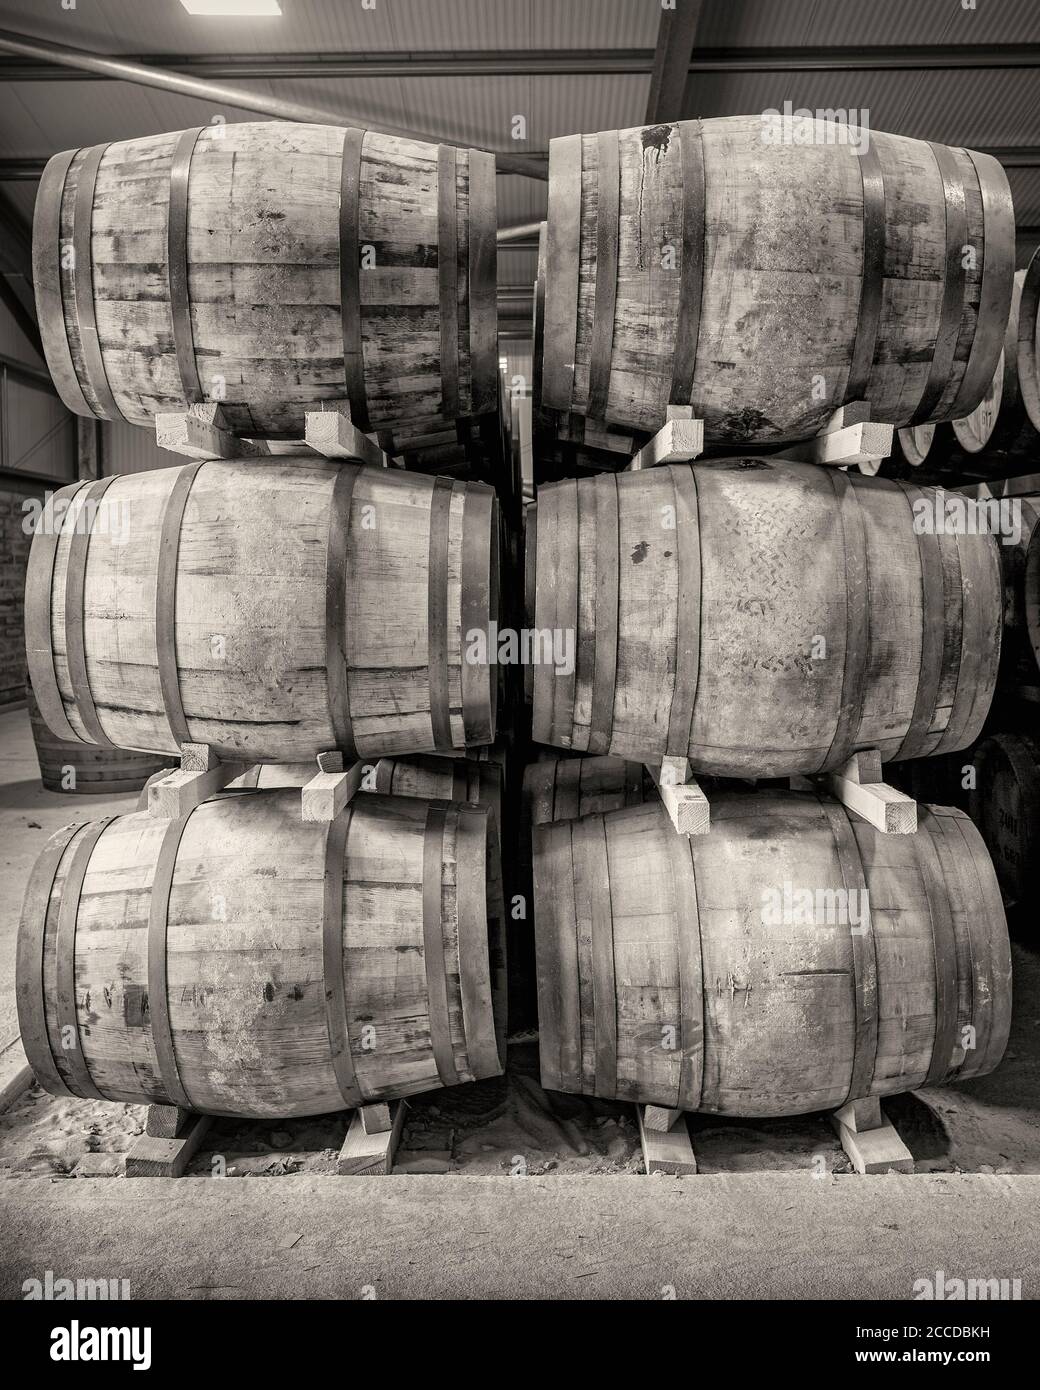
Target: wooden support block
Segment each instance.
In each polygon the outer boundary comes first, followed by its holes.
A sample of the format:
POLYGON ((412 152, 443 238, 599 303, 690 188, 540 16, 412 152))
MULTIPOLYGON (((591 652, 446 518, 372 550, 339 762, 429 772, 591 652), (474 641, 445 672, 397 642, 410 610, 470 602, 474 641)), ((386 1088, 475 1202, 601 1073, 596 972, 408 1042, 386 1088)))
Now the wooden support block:
POLYGON ((364 762, 358 761, 348 771, 334 772, 320 772, 301 788, 301 815, 305 822, 331 822, 359 790, 365 766, 364 762))
POLYGON ((366 1132, 360 1111, 353 1112, 346 1137, 338 1157, 337 1170, 340 1175, 376 1175, 389 1174, 392 1170, 396 1151, 403 1126, 406 1104, 402 1101, 389 1102, 391 1116, 390 1129, 370 1134, 366 1132))
POLYGON ((666 1133, 673 1129, 685 1113, 679 1109, 673 1109, 652 1105, 645 1105, 643 1109, 643 1123, 646 1129, 659 1133, 666 1133))
POLYGON ((148 1106, 145 1130, 145 1135, 156 1138, 174 1139, 188 1123, 194 1112, 179 1106, 153 1104, 148 1106))
POLYGON ((840 770, 840 775, 851 781, 863 784, 881 783, 883 779, 882 764, 880 753, 878 749, 858 750, 844 765, 840 770))
POLYGON ((180 770, 187 771, 209 771, 219 765, 219 760, 209 745, 192 743, 181 744, 180 755, 180 770))
POLYGON ((915 1165, 912 1155, 882 1111, 878 1101, 853 1101, 832 1114, 831 1119, 845 1151, 857 1172, 861 1174, 880 1173, 891 1171, 913 1173, 915 1165))
POLYGON ((707 798, 692 776, 687 759, 664 757, 659 768, 656 764, 646 764, 676 831, 687 836, 706 834, 710 831, 710 805, 707 798))
POLYGON ((338 750, 332 750, 317 754, 317 763, 319 770, 324 773, 339 773, 345 770, 344 760, 342 752, 338 750))
POLYGON ((882 1114, 879 1097, 868 1097, 850 1101, 833 1113, 832 1119, 835 1124, 843 1125, 856 1134, 884 1126, 887 1122, 882 1114))
POLYGON ((893 834, 914 834, 917 830, 917 804, 915 800, 881 781, 880 757, 875 749, 855 754, 840 770, 828 775, 826 780, 828 789, 837 800, 884 833, 893 834))
POLYGON ((697 1164, 687 1128, 685 1123, 663 1132, 649 1128, 646 1123, 644 1106, 637 1104, 636 1109, 646 1174, 661 1173, 680 1175, 697 1174, 697 1164))
POLYGON ((393 1119, 391 1112, 391 1105, 387 1102, 380 1102, 362 1106, 358 1111, 362 1126, 366 1135, 374 1135, 388 1132, 392 1129, 393 1119))
POLYGON ((365 434, 352 423, 349 408, 345 403, 334 409, 305 412, 305 444, 316 452, 328 458, 353 460, 369 466, 388 467, 389 461, 385 453, 365 434))
POLYGON ((628 466, 628 471, 637 471, 674 462, 690 461, 700 456, 704 447, 704 431, 703 420, 692 418, 692 407, 669 406, 667 423, 632 459, 628 466))
POLYGON ((178 1177, 182 1175, 188 1163, 199 1147, 211 1123, 211 1117, 189 1114, 181 1134, 173 1138, 154 1137, 147 1133, 139 1138, 125 1160, 125 1177, 178 1177))
POLYGON ((824 465, 846 467, 855 465, 869 469, 878 461, 889 456, 892 452, 894 427, 877 422, 865 421, 817 435, 814 439, 783 447, 781 457, 824 465))
POLYGON ((219 763, 208 770, 194 771, 179 769, 159 778, 147 787, 149 813, 158 817, 174 819, 186 815, 210 796, 223 789, 230 782, 244 773, 252 764, 219 763))
POLYGON ((186 411, 158 413, 155 418, 156 443, 158 447, 196 459, 207 460, 224 458, 263 457, 270 455, 270 450, 264 442, 243 439, 234 434, 228 426, 225 415, 219 403, 204 403, 190 406, 186 411))
POLYGON ((871 407, 869 401, 861 400, 847 403, 835 410, 818 434, 835 433, 850 426, 865 423, 871 421, 871 407))

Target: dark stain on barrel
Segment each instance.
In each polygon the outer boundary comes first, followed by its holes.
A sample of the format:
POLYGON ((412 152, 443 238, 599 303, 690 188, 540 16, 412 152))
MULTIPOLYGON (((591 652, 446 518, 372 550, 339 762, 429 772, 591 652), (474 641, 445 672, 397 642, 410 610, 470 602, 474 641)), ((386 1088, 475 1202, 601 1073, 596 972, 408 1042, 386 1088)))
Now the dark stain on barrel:
POLYGON ((649 151, 653 151, 656 162, 660 162, 663 155, 667 152, 673 131, 673 127, 667 123, 643 128, 641 132, 641 139, 644 155, 649 151))
POLYGON ((274 986, 272 982, 267 982, 263 989, 263 996, 267 1003, 273 1002, 275 991, 274 986))
POLYGON ((634 548, 631 555, 632 564, 636 565, 641 563, 646 559, 649 549, 648 541, 640 541, 634 548))
POLYGON ((723 418, 715 423, 719 437, 733 441, 738 441, 761 436, 775 435, 779 433, 778 427, 762 412, 751 407, 745 407, 740 411, 723 418))

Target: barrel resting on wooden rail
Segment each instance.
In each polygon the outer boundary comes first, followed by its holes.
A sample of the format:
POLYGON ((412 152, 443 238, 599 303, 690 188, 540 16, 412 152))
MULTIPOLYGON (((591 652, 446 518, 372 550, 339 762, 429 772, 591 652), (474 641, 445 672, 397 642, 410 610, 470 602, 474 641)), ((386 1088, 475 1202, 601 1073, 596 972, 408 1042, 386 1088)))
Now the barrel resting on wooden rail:
POLYGON ((305 408, 345 398, 359 430, 392 429, 418 417, 458 418, 495 411, 497 400, 495 159, 489 154, 332 126, 245 122, 66 151, 50 160, 41 179, 34 228, 33 261, 38 310, 47 361, 62 399, 77 414, 147 425, 157 413, 219 399, 233 424, 248 436, 298 437, 305 408), (163 211, 157 220, 132 217, 132 209, 147 203, 163 211))
POLYGON ((659 766, 664 756, 688 759, 693 772, 727 776, 777 777, 835 771, 861 750, 877 749, 885 762, 965 747, 978 736, 995 688, 1001 640, 1002 598, 997 538, 990 534, 957 534, 926 525, 938 494, 906 483, 758 456, 681 464, 550 484, 539 489, 536 527, 528 526, 528 591, 533 592, 535 629, 575 633, 571 669, 540 663, 532 671, 533 738, 538 742, 595 754, 609 753, 659 766))
POLYGON ((51 840, 31 872, 18 940, 17 996, 20 1028, 28 1059, 42 1085, 55 1094, 177 1106, 203 1113, 255 1117, 321 1114, 501 1073, 504 1055, 505 985, 504 918, 497 830, 486 808, 372 794, 357 799, 330 825, 305 824, 294 810, 299 794, 290 789, 246 792, 207 801, 185 817, 164 821, 142 813, 66 828, 51 840))
POLYGON ((834 409, 852 401, 869 400, 875 420, 896 426, 959 418, 975 408, 994 374, 1007 321, 1015 254, 1014 216, 1007 177, 991 155, 871 131, 863 150, 834 140, 835 125, 818 121, 812 143, 770 141, 761 116, 740 116, 563 137, 550 142, 548 215, 536 305, 543 347, 536 402, 549 409, 652 432, 662 427, 667 405, 692 405, 710 443, 789 441, 814 435, 834 409), (910 235, 905 208, 915 208, 910 235))
POLYGON ((1010 1019, 1010 949, 993 866, 971 821, 960 812, 923 806, 917 834, 884 837, 826 797, 772 790, 715 795, 711 834, 693 839, 674 835, 662 806, 652 803, 534 827, 534 878, 542 1082, 549 1088, 677 1109, 745 1116, 779 1116, 827 1109, 991 1071, 1005 1051, 1010 1019))
POLYGON ((470 632, 487 631, 498 606, 497 500, 485 485, 332 462, 313 455, 195 462, 176 468, 70 485, 49 498, 31 548, 26 586, 26 643, 30 673, 43 717, 54 734, 73 741, 178 755, 183 744, 205 745, 224 762, 303 761, 335 748, 349 760, 388 753, 449 751, 494 740, 498 668, 466 660, 470 632))

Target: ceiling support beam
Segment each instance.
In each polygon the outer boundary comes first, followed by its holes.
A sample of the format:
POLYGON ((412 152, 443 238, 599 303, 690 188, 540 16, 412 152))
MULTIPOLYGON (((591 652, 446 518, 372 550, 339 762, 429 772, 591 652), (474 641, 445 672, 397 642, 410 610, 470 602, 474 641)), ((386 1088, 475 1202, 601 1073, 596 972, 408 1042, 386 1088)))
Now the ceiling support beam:
MULTIPOLYGON (((650 49, 437 52, 247 54, 226 56, 200 55, 135 55, 133 61, 153 69, 170 70, 204 79, 263 80, 322 78, 370 78, 554 75, 644 75, 653 71, 655 53, 650 49)), ((689 61, 691 74, 813 71, 980 70, 1040 67, 1040 43, 1023 44, 906 46, 701 48, 689 61)), ((106 80, 102 72, 71 69, 52 61, 8 57, 0 60, 0 79, 9 81, 106 80)))
MULTIPOLYGON (((324 110, 255 92, 244 91, 168 70, 153 68, 128 60, 103 57, 79 49, 37 40, 6 30, 0 30, 0 50, 20 57, 52 62, 74 70, 90 72, 106 78, 149 86, 206 102, 217 107, 232 107, 280 119, 310 123, 341 125, 359 124, 324 110)), ((547 168, 518 155, 495 153, 498 172, 512 173, 543 180, 547 179, 547 168)), ((462 144, 466 142, 438 140, 428 134, 381 123, 359 122, 369 128, 386 134, 435 143, 462 144)))
POLYGON ((646 114, 646 125, 652 125, 676 121, 682 118, 685 92, 703 0, 672 0, 673 7, 662 7, 646 114))

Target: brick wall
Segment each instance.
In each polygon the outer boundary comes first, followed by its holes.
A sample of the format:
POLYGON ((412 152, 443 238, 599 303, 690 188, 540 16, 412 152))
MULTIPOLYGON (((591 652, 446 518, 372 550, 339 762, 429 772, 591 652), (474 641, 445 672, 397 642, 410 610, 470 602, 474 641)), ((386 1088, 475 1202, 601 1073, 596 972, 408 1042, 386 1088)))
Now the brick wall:
POLYGON ((16 483, 6 479, 0 482, 0 706, 24 699, 26 674, 24 643, 24 585, 31 535, 22 527, 27 518, 22 506, 27 497, 44 497, 44 486, 33 482, 16 483))

